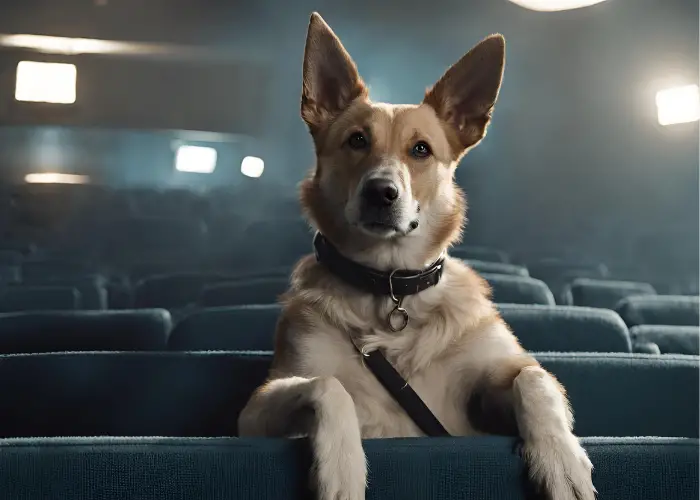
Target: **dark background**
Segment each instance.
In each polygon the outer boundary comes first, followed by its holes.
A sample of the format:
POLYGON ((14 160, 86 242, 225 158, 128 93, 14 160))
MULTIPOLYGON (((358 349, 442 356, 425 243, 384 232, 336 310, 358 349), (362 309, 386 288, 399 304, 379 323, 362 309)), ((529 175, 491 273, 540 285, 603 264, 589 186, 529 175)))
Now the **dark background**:
POLYGON ((296 197, 295 185, 313 163, 312 144, 298 115, 303 45, 310 11, 318 10, 340 36, 371 87, 374 100, 419 102, 425 89, 480 38, 497 31, 508 39, 508 59, 504 86, 487 139, 459 167, 459 180, 469 195, 471 210, 467 242, 502 248, 519 255, 568 255, 609 264, 624 274, 625 269, 643 270, 646 275, 664 274, 689 283, 698 283, 698 122, 662 128, 656 121, 655 92, 665 86, 698 82, 698 2, 694 0, 613 0, 585 9, 556 13, 531 12, 503 0, 344 2, 260 0, 249 2, 198 0, 111 0, 102 6, 88 0, 5 0, 0 7, 0 32, 177 44, 170 57, 78 56, 49 56, 4 49, 0 54, 0 176, 9 182, 35 170, 86 173, 99 181, 117 186, 227 186, 240 192, 240 213, 266 211, 274 218, 280 205, 296 197), (15 62, 23 59, 72 61, 78 66, 78 103, 68 111, 22 106, 13 103, 15 62), (219 155, 218 169, 210 176, 178 173, 173 170, 174 140, 216 145, 219 155), (240 159, 249 153, 264 158, 267 167, 262 178, 250 180, 240 176, 240 159), (182 134, 182 130, 209 131, 217 134, 182 134))

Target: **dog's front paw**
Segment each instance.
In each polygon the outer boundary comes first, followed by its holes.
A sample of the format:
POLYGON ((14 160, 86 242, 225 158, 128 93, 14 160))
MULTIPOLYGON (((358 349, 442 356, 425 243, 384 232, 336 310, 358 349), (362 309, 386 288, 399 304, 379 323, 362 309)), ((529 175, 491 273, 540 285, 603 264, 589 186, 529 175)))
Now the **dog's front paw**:
POLYGON ((337 380, 332 378, 316 380, 318 390, 322 395, 317 397, 321 403, 317 408, 318 426, 313 436, 315 457, 312 478, 319 500, 364 500, 367 480, 367 466, 361 439, 360 429, 352 399, 337 380))
POLYGON ((537 492, 537 497, 548 500, 595 500, 596 491, 592 481, 592 465, 585 451, 581 446, 576 437, 571 434, 561 436, 550 436, 538 439, 537 442, 524 442, 521 451, 527 467, 529 478, 537 492))
POLYGON ((333 443, 318 457, 314 469, 313 477, 314 485, 317 491, 319 500, 364 500, 365 496, 367 471, 365 455, 359 438, 336 437, 337 441, 333 443))

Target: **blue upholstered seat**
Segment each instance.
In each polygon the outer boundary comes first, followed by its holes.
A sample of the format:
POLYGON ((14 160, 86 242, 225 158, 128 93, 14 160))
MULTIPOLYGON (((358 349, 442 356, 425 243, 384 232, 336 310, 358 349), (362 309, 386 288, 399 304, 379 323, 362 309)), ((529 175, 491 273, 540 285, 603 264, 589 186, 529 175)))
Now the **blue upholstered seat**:
POLYGON ((97 350, 112 351, 165 350, 172 325, 169 312, 163 310, 140 310, 136 311, 87 311, 27 312, 0 314, 0 353, 32 353, 66 351, 92 351, 97 350))
POLYGON ((482 277, 486 279, 491 287, 493 292, 493 301, 499 303, 535 304, 550 305, 555 305, 554 297, 546 284, 542 281, 528 277, 498 274, 482 273, 482 277))
POLYGON ((555 306, 500 304, 499 309, 504 319, 525 348, 531 351, 587 352, 631 352, 630 336, 626 326, 617 313, 609 310, 570 306, 555 306))
POLYGON ((621 300, 629 296, 636 295, 656 295, 656 291, 653 286, 647 283, 624 281, 603 280, 584 278, 578 278, 570 284, 565 292, 568 297, 568 303, 573 305, 603 308, 614 309, 621 300))
MULTIPOLYGON (((312 497, 308 489, 310 455, 307 440, 257 439, 110 438, 80 438, 46 439, 23 439, 0 440, 0 490, 7 499, 38 500, 172 500, 176 499, 217 500, 244 498, 264 500, 288 500, 312 497)), ((439 500, 469 499, 490 500, 525 500, 522 461, 514 451, 514 440, 506 438, 479 437, 475 438, 441 438, 368 440, 363 443, 370 472, 366 499, 439 500)), ((698 496, 698 441, 693 439, 628 438, 624 439, 588 438, 581 441, 594 465, 593 480, 601 499, 622 500, 696 500, 698 496)))
MULTIPOLYGON (((270 353, 141 353, 66 353, 0 356, 0 381, 4 381, 0 401, 0 437, 129 435, 136 436, 212 436, 235 435, 237 416, 252 392, 266 379, 271 360, 270 353)), ((536 356, 567 388, 576 416, 576 432, 581 436, 641 436, 698 437, 698 358, 690 356, 648 356, 617 354, 542 354, 536 356)))
POLYGON ((651 324, 657 325, 696 326, 700 325, 700 297, 696 296, 643 295, 641 296, 631 296, 624 299, 616 306, 616 310, 628 326, 645 325, 651 324))

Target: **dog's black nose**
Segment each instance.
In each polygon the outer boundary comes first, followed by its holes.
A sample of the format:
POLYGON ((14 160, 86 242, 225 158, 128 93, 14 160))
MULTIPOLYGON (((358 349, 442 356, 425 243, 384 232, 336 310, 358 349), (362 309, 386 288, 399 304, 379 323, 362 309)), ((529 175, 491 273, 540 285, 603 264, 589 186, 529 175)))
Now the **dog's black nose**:
POLYGON ((399 198, 399 191, 397 186, 392 180, 384 178, 374 178, 367 181, 363 189, 363 198, 370 204, 376 206, 390 206, 399 198))

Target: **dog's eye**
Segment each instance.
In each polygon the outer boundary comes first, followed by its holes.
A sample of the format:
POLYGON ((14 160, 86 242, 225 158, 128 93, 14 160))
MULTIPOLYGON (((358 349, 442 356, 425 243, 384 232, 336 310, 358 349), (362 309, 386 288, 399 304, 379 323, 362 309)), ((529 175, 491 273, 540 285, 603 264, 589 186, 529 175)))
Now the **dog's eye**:
POLYGON ((365 135, 361 132, 355 132, 348 138, 347 143, 350 148, 354 150, 361 150, 365 149, 369 146, 369 142, 365 135))
POLYGON ((422 159, 430 156, 432 152, 429 145, 424 141, 419 141, 412 147, 411 154, 413 157, 422 159))

